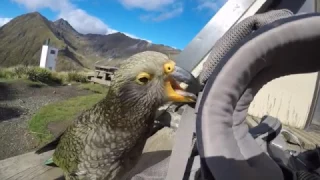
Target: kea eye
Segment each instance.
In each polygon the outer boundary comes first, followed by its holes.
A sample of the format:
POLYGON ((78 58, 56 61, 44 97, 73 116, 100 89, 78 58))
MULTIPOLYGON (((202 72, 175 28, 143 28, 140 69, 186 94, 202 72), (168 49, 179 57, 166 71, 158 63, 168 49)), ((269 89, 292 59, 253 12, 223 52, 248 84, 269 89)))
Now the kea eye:
POLYGON ((136 82, 141 85, 145 85, 147 83, 151 80, 151 75, 147 73, 143 72, 139 74, 136 78, 136 82))
POLYGON ((142 77, 138 79, 140 82, 144 84, 148 82, 150 80, 146 77, 142 77))
POLYGON ((164 72, 167 74, 169 74, 173 72, 174 71, 175 63, 174 61, 170 61, 166 63, 165 63, 163 67, 164 68, 164 72))

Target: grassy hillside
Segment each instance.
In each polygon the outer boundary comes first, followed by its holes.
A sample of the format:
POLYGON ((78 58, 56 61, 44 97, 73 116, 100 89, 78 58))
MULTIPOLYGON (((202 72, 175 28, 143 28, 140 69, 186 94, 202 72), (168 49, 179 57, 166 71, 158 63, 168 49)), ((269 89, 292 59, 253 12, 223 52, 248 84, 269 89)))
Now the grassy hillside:
POLYGON ((41 47, 44 41, 50 37, 52 45, 53 45, 59 48, 63 47, 65 44, 57 38, 51 29, 50 23, 45 19, 38 13, 31 13, 29 14, 20 16, 14 19, 9 23, 0 28, 0 62, 1 66, 8 66, 20 64, 31 65, 38 65, 41 51, 41 47))

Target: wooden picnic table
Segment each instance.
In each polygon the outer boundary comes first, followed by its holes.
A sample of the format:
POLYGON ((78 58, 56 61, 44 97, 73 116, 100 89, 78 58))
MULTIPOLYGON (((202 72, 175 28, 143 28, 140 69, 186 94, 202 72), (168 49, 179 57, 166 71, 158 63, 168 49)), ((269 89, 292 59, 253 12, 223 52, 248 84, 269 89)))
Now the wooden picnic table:
POLYGON ((114 73, 117 69, 116 67, 109 66, 105 66, 97 65, 95 67, 94 73, 87 76, 89 80, 90 81, 96 83, 105 85, 109 86, 114 73))

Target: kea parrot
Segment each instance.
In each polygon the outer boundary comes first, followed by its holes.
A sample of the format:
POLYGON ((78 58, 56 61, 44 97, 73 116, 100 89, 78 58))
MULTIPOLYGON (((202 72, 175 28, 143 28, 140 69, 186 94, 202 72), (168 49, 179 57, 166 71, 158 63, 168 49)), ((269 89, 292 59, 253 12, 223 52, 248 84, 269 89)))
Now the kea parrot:
POLYGON ((182 81, 186 84, 198 85, 197 79, 189 72, 177 66, 174 61, 164 54, 152 51, 145 51, 133 55, 119 65, 119 69, 115 71, 114 76, 112 80, 106 97, 89 109, 82 112, 62 134, 57 138, 35 152, 38 154, 54 149, 53 157, 50 158, 51 162, 63 170, 65 178, 76 180, 80 179, 101 180, 118 180, 135 164, 142 153, 143 148, 153 126, 155 114, 158 108, 168 102, 191 103, 196 101, 197 97, 197 92, 190 92, 190 90, 186 90, 179 85, 182 81))

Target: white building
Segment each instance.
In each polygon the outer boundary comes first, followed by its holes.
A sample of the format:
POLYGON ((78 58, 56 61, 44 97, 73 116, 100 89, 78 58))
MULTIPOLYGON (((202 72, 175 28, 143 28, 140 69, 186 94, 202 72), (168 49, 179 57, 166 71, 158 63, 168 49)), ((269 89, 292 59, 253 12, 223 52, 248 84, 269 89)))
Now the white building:
POLYGON ((40 67, 49 69, 54 71, 56 66, 56 64, 58 53, 59 50, 57 48, 49 46, 50 39, 49 41, 48 39, 45 44, 42 47, 40 62, 40 67))

